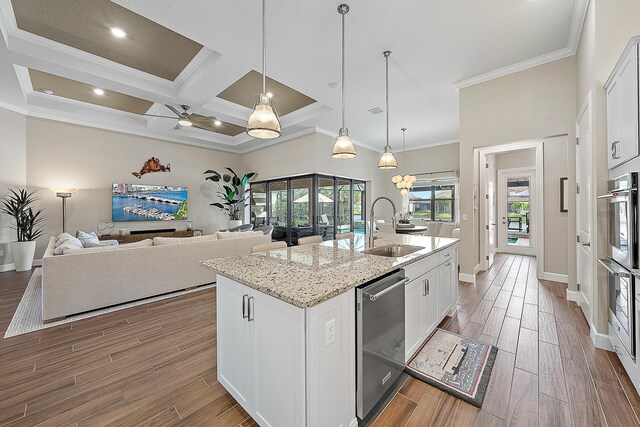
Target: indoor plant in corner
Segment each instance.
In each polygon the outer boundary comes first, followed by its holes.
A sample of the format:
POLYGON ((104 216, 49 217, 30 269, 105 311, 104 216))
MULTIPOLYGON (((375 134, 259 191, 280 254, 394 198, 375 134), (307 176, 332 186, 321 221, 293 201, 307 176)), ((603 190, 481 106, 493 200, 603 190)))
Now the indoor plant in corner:
POLYGON ((15 264, 16 271, 26 271, 31 270, 36 247, 36 239, 44 234, 43 222, 46 220, 42 209, 34 211, 31 205, 39 199, 35 196, 35 192, 28 192, 23 189, 17 191, 10 188, 11 193, 5 196, 2 200, 2 205, 1 212, 6 214, 12 217, 15 224, 10 227, 15 229, 17 234, 17 242, 10 242, 10 246, 15 264))
POLYGON ((208 170, 204 173, 209 175, 205 179, 216 183, 219 189, 218 193, 224 201, 223 203, 216 202, 210 204, 226 212, 229 216, 228 227, 230 229, 242 225, 242 217, 243 211, 247 204, 247 195, 245 191, 246 186, 250 179, 257 174, 253 172, 246 173, 241 177, 236 174, 233 169, 227 167, 226 169, 231 173, 220 173, 213 170, 208 170))

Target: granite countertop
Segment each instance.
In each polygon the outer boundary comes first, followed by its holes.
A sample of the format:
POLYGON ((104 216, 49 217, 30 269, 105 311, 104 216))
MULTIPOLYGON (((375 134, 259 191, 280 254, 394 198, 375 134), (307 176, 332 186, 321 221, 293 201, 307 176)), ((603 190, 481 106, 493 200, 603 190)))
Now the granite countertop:
POLYGON ((364 253, 369 247, 368 237, 358 235, 351 239, 329 241, 318 244, 299 246, 248 255, 219 258, 204 261, 202 265, 223 276, 301 308, 312 307, 356 287, 417 260, 454 245, 460 239, 453 238, 387 234, 377 237, 374 244, 376 248, 394 244, 424 247, 423 249, 402 257, 386 257, 364 253))

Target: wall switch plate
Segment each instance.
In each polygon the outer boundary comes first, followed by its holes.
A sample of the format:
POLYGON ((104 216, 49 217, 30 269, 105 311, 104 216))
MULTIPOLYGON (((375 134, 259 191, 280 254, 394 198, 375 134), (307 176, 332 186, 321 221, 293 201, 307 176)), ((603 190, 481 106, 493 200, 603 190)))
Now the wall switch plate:
POLYGON ((465 221, 469 220, 468 219, 468 215, 467 214, 463 214, 462 216, 462 220, 465 221))
POLYGON ((331 320, 325 324, 325 339, 326 343, 325 345, 327 346, 335 342, 335 333, 336 335, 335 326, 335 319, 331 320))

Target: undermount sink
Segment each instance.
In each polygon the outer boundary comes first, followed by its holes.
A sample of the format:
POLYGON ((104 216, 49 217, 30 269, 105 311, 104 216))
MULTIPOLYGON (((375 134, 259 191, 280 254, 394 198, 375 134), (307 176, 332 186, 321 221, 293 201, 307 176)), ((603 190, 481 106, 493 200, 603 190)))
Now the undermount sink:
POLYGON ((364 252, 373 255, 389 257, 402 257, 407 255, 424 249, 424 248, 419 246, 401 245, 397 245, 394 244, 370 249, 364 252))

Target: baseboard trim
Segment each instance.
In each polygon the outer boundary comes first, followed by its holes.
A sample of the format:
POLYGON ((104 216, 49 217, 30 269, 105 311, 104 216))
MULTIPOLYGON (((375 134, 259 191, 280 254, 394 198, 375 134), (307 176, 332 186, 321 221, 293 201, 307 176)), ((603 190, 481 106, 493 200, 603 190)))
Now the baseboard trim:
POLYGON ((42 266, 42 259, 38 259, 33 261, 33 266, 42 266))
POLYGON ((475 274, 471 274, 459 273, 459 280, 463 282, 471 283, 475 284, 476 282, 476 276, 475 274))
POLYGON ((15 270, 15 264, 13 263, 8 264, 0 265, 0 272, 4 272, 8 271, 15 270))
POLYGON ((359 419, 356 418, 352 419, 350 423, 349 422, 349 427, 358 427, 358 420, 359 419))
POLYGON ((551 281, 563 283, 568 283, 568 275, 547 272, 543 272, 540 277, 541 279, 551 281))
POLYGON ((569 301, 578 302, 578 298, 579 294, 577 291, 571 291, 567 289, 566 292, 566 299, 569 301))
POLYGON ((479 264, 477 264, 474 268, 474 275, 478 273, 481 269, 481 265, 479 264))
POLYGON ((590 324, 590 336, 594 345, 598 348, 603 349, 609 351, 614 351, 609 338, 608 334, 602 334, 597 332, 593 324, 590 324))

